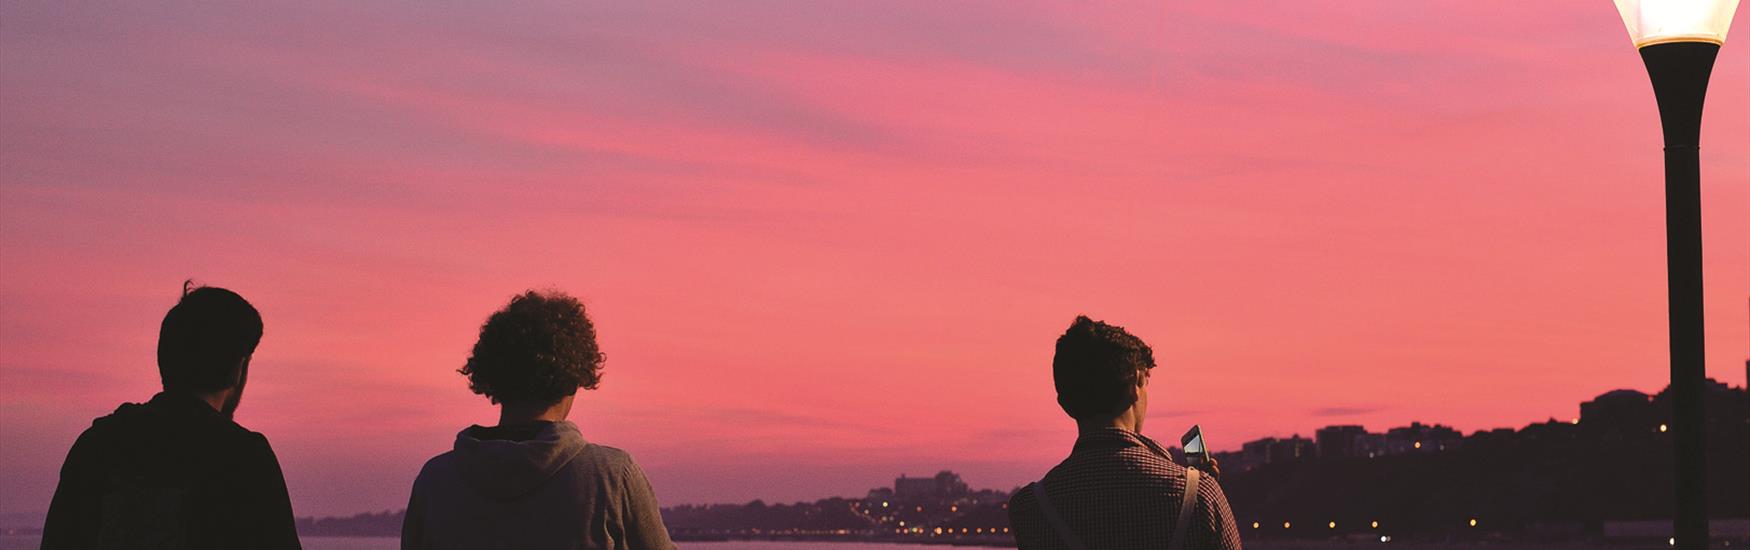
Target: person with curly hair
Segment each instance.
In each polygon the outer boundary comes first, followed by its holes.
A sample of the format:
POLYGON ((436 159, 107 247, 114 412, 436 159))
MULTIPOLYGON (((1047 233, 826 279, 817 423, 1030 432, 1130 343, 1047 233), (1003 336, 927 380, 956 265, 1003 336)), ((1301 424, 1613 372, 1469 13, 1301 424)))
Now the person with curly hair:
POLYGON ((645 474, 625 451, 584 441, 576 425, 566 420, 578 390, 598 387, 603 360, 592 322, 577 299, 557 291, 518 294, 485 321, 466 364, 458 371, 468 378, 470 388, 501 408, 497 426, 471 426, 459 432, 453 449, 428 460, 414 483, 404 521, 401 544, 403 549, 545 548, 666 549, 674 547, 661 520, 659 506, 645 474))

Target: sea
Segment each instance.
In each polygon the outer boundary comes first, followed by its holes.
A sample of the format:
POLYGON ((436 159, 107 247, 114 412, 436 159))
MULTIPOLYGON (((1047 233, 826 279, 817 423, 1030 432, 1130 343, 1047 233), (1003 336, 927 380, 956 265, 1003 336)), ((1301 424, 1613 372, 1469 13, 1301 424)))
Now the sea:
MULTIPOLYGON (((1247 550, 1358 550, 1368 548, 1407 550, 1575 550, 1595 547, 1580 543, 1561 544, 1496 542, 1481 543, 1395 543, 1387 545, 1363 544, 1348 542, 1270 542, 1246 543, 1247 550)), ((960 548, 944 546, 880 543, 824 542, 728 541, 724 542, 692 542, 681 544, 681 548, 709 550, 928 550, 934 548, 960 548)), ((308 537, 301 539, 305 550, 399 550, 399 540, 391 537, 308 537)), ((0 550, 37 550, 40 546, 40 537, 33 535, 0 535, 0 550)), ((1611 545, 1606 547, 1611 550, 1633 550, 1640 547, 1629 545, 1611 545)), ((1658 549, 1660 545, 1648 545, 1648 550, 1658 549)))
MULTIPOLYGON (((762 549, 781 550, 927 550, 931 548, 948 548, 939 546, 871 543, 803 542, 731 541, 727 542, 693 542, 682 544, 682 548, 712 550, 758 550, 762 549)), ((306 537, 301 540, 304 550, 399 550, 399 539, 391 537, 306 537)), ((0 550, 37 550, 40 546, 40 536, 30 535, 0 535, 0 550)))
MULTIPOLYGON (((941 546, 869 543, 735 541, 723 542, 693 542, 682 544, 682 548, 712 550, 758 550, 762 549, 781 550, 927 550, 931 548, 949 548, 941 546)), ((306 537, 301 540, 304 550, 399 550, 399 539, 391 537, 306 537)), ((0 535, 0 550, 37 550, 40 546, 40 536, 30 535, 0 535)))

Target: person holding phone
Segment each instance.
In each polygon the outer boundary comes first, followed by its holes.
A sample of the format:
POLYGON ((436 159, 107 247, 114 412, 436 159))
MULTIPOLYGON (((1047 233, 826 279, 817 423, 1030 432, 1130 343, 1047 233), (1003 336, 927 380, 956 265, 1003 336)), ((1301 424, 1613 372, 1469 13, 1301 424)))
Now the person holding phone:
MULTIPOLYGON (((1238 550, 1242 545, 1230 506, 1218 483, 1219 469, 1203 452, 1199 470, 1176 464, 1164 448, 1141 432, 1149 405, 1149 389, 1155 362, 1150 346, 1121 328, 1080 315, 1057 341, 1052 367, 1058 404, 1077 424, 1079 435, 1068 457, 1039 480, 1015 492, 1007 505, 1017 546, 1023 550, 1068 550, 1152 548, 1238 550)), ((1183 441, 1189 451, 1193 441, 1202 452, 1201 430, 1195 428, 1183 441)))

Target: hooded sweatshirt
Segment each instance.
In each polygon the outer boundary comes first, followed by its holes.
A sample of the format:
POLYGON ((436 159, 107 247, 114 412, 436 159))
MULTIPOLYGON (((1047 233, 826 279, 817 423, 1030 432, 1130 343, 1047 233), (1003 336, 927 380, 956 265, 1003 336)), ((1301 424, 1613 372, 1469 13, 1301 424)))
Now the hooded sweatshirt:
POLYGON ((623 450, 587 443, 573 423, 564 420, 496 427, 471 426, 458 434, 454 449, 428 460, 415 482, 403 526, 402 549, 668 549, 674 547, 661 520, 659 507, 644 473, 623 450))
POLYGON ((299 549, 287 488, 276 456, 263 435, 247 430, 196 397, 175 393, 160 393, 144 404, 124 404, 112 414, 98 419, 81 435, 68 453, 44 528, 41 548, 299 549))

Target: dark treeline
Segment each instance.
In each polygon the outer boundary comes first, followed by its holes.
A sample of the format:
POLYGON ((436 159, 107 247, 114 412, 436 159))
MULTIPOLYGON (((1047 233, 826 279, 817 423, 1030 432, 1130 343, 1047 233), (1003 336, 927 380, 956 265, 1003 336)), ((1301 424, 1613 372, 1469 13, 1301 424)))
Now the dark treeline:
POLYGON ((405 514, 404 510, 396 510, 373 513, 366 513, 348 517, 298 518, 296 522, 298 533, 302 536, 396 536, 400 534, 405 514))

